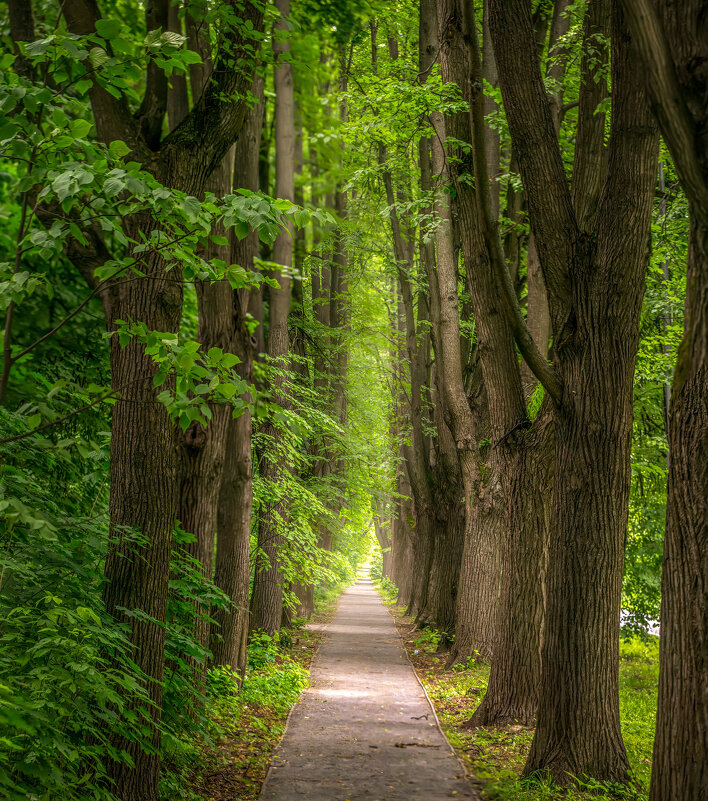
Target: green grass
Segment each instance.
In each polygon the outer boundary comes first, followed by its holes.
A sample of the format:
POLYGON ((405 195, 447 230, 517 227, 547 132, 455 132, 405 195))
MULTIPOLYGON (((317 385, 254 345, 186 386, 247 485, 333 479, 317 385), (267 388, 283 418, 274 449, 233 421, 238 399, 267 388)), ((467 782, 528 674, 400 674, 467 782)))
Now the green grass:
POLYGON ((471 659, 451 670, 444 670, 445 655, 436 654, 439 636, 434 629, 410 631, 411 621, 405 618, 401 609, 395 606, 395 587, 385 580, 378 586, 385 603, 391 607, 411 659, 435 707, 442 726, 451 743, 466 764, 472 776, 484 785, 483 796, 495 801, 606 801, 619 798, 646 801, 650 779, 658 678, 658 639, 654 637, 645 642, 636 637, 620 643, 620 711, 622 731, 630 763, 633 781, 632 786, 602 786, 588 782, 571 789, 561 789, 540 778, 519 779, 533 735, 533 729, 519 726, 468 731, 460 728, 460 724, 468 720, 486 691, 490 668, 471 659))

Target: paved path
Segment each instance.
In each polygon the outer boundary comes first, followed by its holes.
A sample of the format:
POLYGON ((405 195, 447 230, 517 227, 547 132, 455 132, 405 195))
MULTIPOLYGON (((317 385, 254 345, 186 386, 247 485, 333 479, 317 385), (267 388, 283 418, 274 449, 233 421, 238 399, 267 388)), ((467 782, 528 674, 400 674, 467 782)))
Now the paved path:
POLYGON ((313 664, 311 684, 292 712, 284 737, 277 750, 261 796, 264 801, 435 801, 448 798, 478 798, 436 724, 432 710, 406 656, 391 617, 369 580, 363 579, 343 593, 334 621, 327 626, 327 635, 313 664))

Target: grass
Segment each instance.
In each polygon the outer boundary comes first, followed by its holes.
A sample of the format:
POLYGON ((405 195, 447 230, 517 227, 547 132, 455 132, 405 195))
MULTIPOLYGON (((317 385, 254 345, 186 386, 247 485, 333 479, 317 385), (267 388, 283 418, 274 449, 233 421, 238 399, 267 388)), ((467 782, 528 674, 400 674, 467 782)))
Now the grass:
POLYGON ((620 710, 622 730, 635 786, 603 786, 589 783, 570 789, 561 789, 542 779, 519 779, 533 736, 533 729, 520 726, 510 726, 498 729, 461 730, 459 725, 469 719, 486 691, 489 674, 489 666, 470 660, 450 670, 445 670, 445 655, 436 654, 439 636, 434 629, 414 630, 413 623, 395 603, 396 590, 388 581, 378 588, 390 608, 411 660, 434 705, 444 731, 471 774, 483 787, 483 797, 497 801, 607 801, 618 798, 646 801, 650 779, 658 678, 658 638, 651 638, 648 643, 636 638, 620 643, 620 710))

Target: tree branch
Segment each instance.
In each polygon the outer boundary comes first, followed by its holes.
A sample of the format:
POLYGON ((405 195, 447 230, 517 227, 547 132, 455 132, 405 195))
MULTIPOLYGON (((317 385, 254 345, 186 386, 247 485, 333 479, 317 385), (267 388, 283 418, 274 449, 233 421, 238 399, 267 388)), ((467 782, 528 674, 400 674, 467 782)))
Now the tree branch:
POLYGON ((663 137, 671 153, 683 188, 694 209, 708 208, 708 185, 696 150, 697 132, 693 117, 684 99, 676 74, 669 46, 663 28, 652 3, 647 0, 622 0, 627 22, 632 34, 633 44, 643 63, 646 89, 652 110, 657 120, 663 137))
MULTIPOLYGON (((142 135, 150 148, 154 150, 159 146, 164 117, 167 109, 168 81, 165 71, 161 68, 151 59, 148 65, 147 70, 145 90, 142 102, 136 114, 136 118, 142 135)), ((145 4, 145 18, 146 28, 148 32, 159 28, 165 31, 169 29, 169 16, 170 0, 149 0, 145 4)))
POLYGON ((72 411, 63 416, 24 433, 6 438, 0 439, 0 445, 6 444, 24 439, 42 431, 55 426, 89 409, 112 396, 116 396, 122 389, 113 390, 80 408, 72 411))
MULTIPOLYGON (((92 83, 89 93, 99 140, 106 143, 119 139, 125 142, 141 160, 147 160, 149 151, 132 116, 124 99, 115 98, 98 83, 95 72, 91 73, 92 83)), ((64 0, 62 10, 70 32, 82 36, 87 36, 96 32, 95 24, 101 17, 96 0, 64 0)))
POLYGON ((605 113, 597 113, 598 104, 608 96, 607 82, 604 76, 599 81, 596 73, 599 68, 606 68, 609 60, 608 44, 610 11, 609 0, 590 0, 585 13, 578 117, 572 179, 572 199, 579 226, 583 230, 591 229, 607 172, 607 150, 604 144, 605 130, 605 113))
POLYGON ((536 241, 549 295, 549 301, 556 337, 566 321, 571 299, 569 269, 574 259, 574 244, 577 238, 578 228, 556 135, 551 106, 542 78, 531 14, 530 0, 490 0, 490 27, 499 73, 499 80, 512 139, 515 144, 520 170, 528 198, 531 225, 536 241))
POLYGON ((160 152, 167 161, 176 166, 185 162, 207 174, 215 169, 228 148, 235 140, 243 121, 247 106, 259 49, 259 36, 263 30, 264 7, 262 0, 246 0, 244 9, 239 11, 237 3, 231 2, 240 17, 240 25, 227 35, 222 45, 222 50, 214 65, 208 85, 185 119, 164 139, 160 152), (242 31, 251 32, 247 36, 242 31))
POLYGON ((531 335, 522 314, 506 262, 499 232, 498 220, 492 213, 492 201, 487 170, 484 124, 484 103, 482 65, 478 39, 474 21, 474 0, 465 0, 466 21, 470 41, 471 95, 470 112, 473 143, 475 182, 475 193, 484 238, 488 249, 490 261, 503 297, 508 321, 524 360, 557 405, 561 403, 562 385, 552 365, 542 356, 531 335))

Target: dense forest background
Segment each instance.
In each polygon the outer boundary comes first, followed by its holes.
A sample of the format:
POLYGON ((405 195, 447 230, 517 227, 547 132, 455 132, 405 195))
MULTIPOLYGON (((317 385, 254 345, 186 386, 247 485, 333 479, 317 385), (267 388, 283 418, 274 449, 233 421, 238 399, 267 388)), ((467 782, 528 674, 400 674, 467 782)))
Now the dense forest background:
POLYGON ((473 721, 478 726, 538 723, 525 773, 545 772, 560 786, 579 776, 625 787, 630 775, 618 717, 618 641, 650 642, 662 626, 662 661, 652 800, 704 799, 708 790, 706 571, 707 265, 705 8, 644 0, 395 0, 179 0, 10 0, 0 5, 0 306, 4 318, 0 400, 0 796, 10 799, 195 799, 187 777, 219 730, 224 699, 255 692, 248 675, 276 675, 299 624, 371 559, 421 629, 431 628, 451 670, 472 660, 491 665, 489 687, 473 721))

